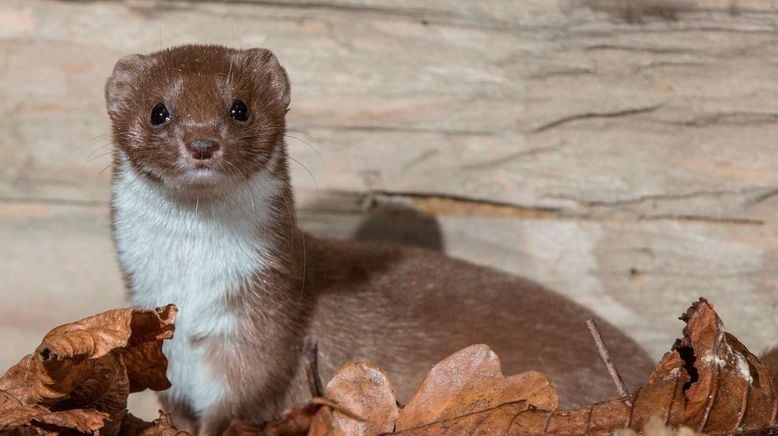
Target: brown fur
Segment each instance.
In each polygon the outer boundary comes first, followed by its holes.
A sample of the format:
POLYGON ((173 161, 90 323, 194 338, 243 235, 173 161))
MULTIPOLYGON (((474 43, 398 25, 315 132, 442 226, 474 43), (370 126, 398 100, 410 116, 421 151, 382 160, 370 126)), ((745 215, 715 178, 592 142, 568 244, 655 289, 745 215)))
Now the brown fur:
MULTIPOLYGON (((289 99, 287 76, 269 52, 262 50, 241 51, 212 46, 186 46, 145 56, 130 56, 120 61, 107 85, 106 95, 117 146, 145 176, 163 185, 175 184, 183 141, 195 134, 220 140, 224 158, 237 168, 238 181, 258 171, 271 171, 286 187, 273 201, 273 223, 268 231, 274 235, 271 269, 257 274, 251 284, 229 301, 239 325, 237 338, 197 338, 198 344, 207 347, 213 370, 228 375, 228 400, 203 416, 194 417, 186 404, 174 404, 163 396, 166 405, 202 434, 217 434, 233 419, 260 421, 277 416, 284 408, 307 397, 302 358, 303 342, 307 335, 319 344, 320 370, 325 382, 339 365, 354 359, 371 359, 387 370, 401 401, 407 401, 425 373, 436 361, 461 348, 474 343, 488 343, 500 357, 506 374, 537 368, 549 374, 567 405, 589 403, 616 395, 583 323, 594 314, 563 297, 529 281, 418 248, 380 243, 326 240, 302 234, 296 227, 286 159, 272 169, 265 165, 272 150, 283 150, 284 117, 289 99), (176 114, 192 115, 165 129, 154 129, 146 122, 149 110, 160 100, 169 100, 176 114), (235 93, 242 95, 255 117, 247 126, 232 126, 223 109, 235 93), (197 92, 175 85, 182 76, 196 85, 197 92), (229 77, 230 90, 214 86, 216 77, 229 77)), ((604 321, 598 321, 629 386, 644 382, 651 368, 647 357, 638 345, 604 321)), ((187 187, 171 186, 172 190, 186 196, 187 187)))

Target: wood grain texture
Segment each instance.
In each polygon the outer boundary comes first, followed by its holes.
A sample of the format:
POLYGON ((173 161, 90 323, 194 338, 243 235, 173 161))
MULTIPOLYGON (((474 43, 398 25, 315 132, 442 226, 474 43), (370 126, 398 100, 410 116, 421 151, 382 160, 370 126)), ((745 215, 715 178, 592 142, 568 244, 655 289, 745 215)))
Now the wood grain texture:
MULTIPOLYGON (((778 73, 778 1, 556 0, 453 2, 448 1, 362 0, 195 2, 72 2, 7 0, 0 7, 0 274, 13 280, 0 282, 1 311, 14 312, 24 302, 15 296, 18 289, 38 290, 28 298, 48 302, 78 292, 93 296, 98 286, 119 286, 105 228, 87 229, 72 216, 83 214, 92 224, 108 200, 109 133, 102 95, 103 82, 120 56, 188 42, 270 47, 287 68, 292 82, 289 142, 303 225, 314 233, 339 237, 382 238, 422 244, 475 262, 526 275, 590 307, 624 329, 657 357, 669 347, 682 324, 671 321, 700 294, 710 298, 732 332, 757 352, 774 344, 778 323, 778 222, 778 73), (73 271, 81 264, 102 268, 91 282, 52 285, 50 271, 73 271), (74 247, 71 255, 43 255, 64 246, 74 247), (80 211, 70 217, 50 211, 80 211), (77 249, 91 240, 95 250, 77 249)), ((20 321, 2 317, 0 328, 15 330, 20 321)), ((111 289, 106 302, 121 299, 122 289, 111 289)), ((36 323, 23 328, 44 330, 51 326, 36 323)), ((0 368, 12 363, 4 353, 0 368)))

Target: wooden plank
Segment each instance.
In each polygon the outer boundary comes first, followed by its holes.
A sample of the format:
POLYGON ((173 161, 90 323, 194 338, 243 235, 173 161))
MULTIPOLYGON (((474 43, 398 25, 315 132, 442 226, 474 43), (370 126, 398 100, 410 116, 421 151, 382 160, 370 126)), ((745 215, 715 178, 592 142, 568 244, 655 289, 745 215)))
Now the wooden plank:
MULTIPOLYGON (((778 274, 771 266, 778 258, 778 239, 775 225, 757 227, 662 220, 648 222, 551 218, 478 217, 455 212, 436 216, 415 211, 402 203, 369 208, 366 212, 317 206, 308 198, 309 206, 300 211, 300 221, 305 229, 319 235, 345 239, 378 240, 419 245, 477 263, 530 278, 586 306, 620 326, 658 358, 678 335, 682 324, 673 320, 688 304, 702 294, 715 303, 729 330, 758 352, 773 344, 778 324, 774 309, 778 301, 774 292, 778 274)), ((0 206, 0 277, 4 277, 1 288, 0 329, 16 338, 12 346, 4 348, 0 354, 0 371, 34 348, 48 328, 112 307, 125 305, 123 285, 113 256, 107 208, 17 202, 0 206)))
MULTIPOLYGON (((539 207, 559 208, 577 214, 623 214, 637 216, 699 216, 717 219, 756 219, 749 207, 777 187, 776 156, 766 138, 775 136, 777 79, 769 63, 776 51, 773 10, 750 5, 737 15, 723 9, 681 9, 671 21, 649 16, 640 23, 616 19, 608 2, 562 6, 530 1, 524 9, 513 5, 514 28, 421 23, 410 3, 398 2, 384 7, 404 13, 389 13, 368 2, 368 14, 354 2, 326 3, 306 10, 303 3, 221 4, 96 3, 18 2, 4 4, 0 111, 7 134, 0 144, 9 163, 0 176, 0 194, 4 197, 104 200, 107 196, 106 156, 90 162, 90 154, 106 151, 108 127, 103 111, 101 84, 119 55, 190 41, 212 41, 242 46, 271 45, 290 71, 294 96, 289 138, 294 157, 314 173, 315 184, 304 171, 294 171, 295 185, 302 188, 428 192, 539 207), (316 153, 293 137, 310 143, 316 153)), ((484 11, 511 9, 501 2, 472 10, 447 2, 425 5, 437 14, 491 21, 484 11)))

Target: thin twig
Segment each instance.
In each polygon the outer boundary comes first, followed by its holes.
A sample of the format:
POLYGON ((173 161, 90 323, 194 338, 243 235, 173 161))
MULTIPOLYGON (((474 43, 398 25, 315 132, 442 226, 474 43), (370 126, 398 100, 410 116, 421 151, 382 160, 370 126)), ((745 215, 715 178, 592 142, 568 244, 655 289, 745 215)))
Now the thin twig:
POLYGON ((305 359, 305 370, 310 392, 312 397, 323 397, 323 387, 320 376, 318 372, 318 348, 316 343, 309 338, 306 338, 304 342, 304 347, 303 351, 305 359))
POLYGON ((360 422, 365 422, 365 419, 355 413, 335 402, 321 397, 315 397, 310 400, 310 404, 320 405, 329 407, 334 410, 341 413, 346 416, 360 422))
POLYGON ((588 319, 586 322, 587 327, 595 343, 598 352, 601 359, 605 365, 612 380, 620 396, 626 397, 625 401, 628 406, 631 407, 632 403, 630 399, 630 394, 626 387, 618 370, 612 360, 602 337, 594 319, 588 319))

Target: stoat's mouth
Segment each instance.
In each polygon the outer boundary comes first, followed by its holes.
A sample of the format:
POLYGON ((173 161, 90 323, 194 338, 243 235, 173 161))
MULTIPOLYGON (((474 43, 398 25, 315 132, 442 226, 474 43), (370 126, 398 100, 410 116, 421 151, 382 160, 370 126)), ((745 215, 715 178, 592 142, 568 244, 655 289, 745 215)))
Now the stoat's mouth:
POLYGON ((220 178, 225 175, 225 172, 221 170, 216 168, 206 167, 198 167, 190 169, 186 172, 186 176, 191 178, 198 179, 209 179, 220 178))
POLYGON ((189 165, 181 171, 171 181, 178 186, 180 190, 187 191, 199 191, 223 188, 228 188, 232 183, 230 174, 223 168, 211 162, 205 162, 189 165))
POLYGON ((175 166, 176 175, 185 180, 204 182, 215 181, 230 177, 229 164, 223 157, 220 150, 218 154, 206 159, 196 159, 186 155, 180 155, 175 166))

